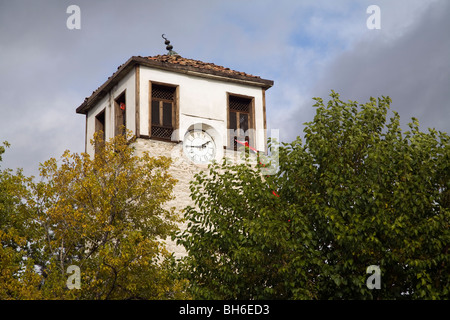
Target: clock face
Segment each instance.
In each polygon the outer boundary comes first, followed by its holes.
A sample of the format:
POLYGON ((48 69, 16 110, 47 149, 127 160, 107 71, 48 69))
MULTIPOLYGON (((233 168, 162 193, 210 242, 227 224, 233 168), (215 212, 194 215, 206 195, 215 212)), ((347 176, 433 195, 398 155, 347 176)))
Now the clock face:
POLYGON ((192 130, 187 132, 184 138, 183 148, 186 155, 189 159, 195 163, 201 164, 205 164, 214 159, 216 152, 216 147, 213 138, 209 134, 202 130, 192 130))

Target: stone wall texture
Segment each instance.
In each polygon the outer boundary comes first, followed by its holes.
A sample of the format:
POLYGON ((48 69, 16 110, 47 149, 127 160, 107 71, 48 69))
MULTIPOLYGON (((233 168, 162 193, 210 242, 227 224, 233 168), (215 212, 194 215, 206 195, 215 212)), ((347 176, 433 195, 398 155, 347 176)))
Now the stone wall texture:
MULTIPOLYGON (((172 164, 169 173, 178 181, 173 189, 174 199, 167 202, 164 207, 168 209, 174 206, 177 213, 182 217, 184 208, 188 206, 196 206, 190 197, 189 183, 194 179, 194 175, 199 172, 207 169, 207 164, 203 165, 195 164, 186 157, 183 152, 182 143, 169 142, 149 139, 137 138, 134 144, 136 155, 142 155, 143 151, 148 151, 150 156, 156 157, 165 156, 172 159, 172 164)), ((184 247, 178 246, 170 239, 165 240, 168 251, 174 253, 176 257, 181 257, 187 254, 184 247)), ((238 163, 242 161, 239 153, 231 150, 225 150, 223 156, 234 163, 238 163)), ((180 230, 185 230, 187 226, 187 222, 179 224, 180 230)))
MULTIPOLYGON (((168 142, 162 141, 138 138, 134 144, 137 155, 141 155, 144 151, 148 151, 150 155, 154 157, 165 156, 172 159, 172 164, 169 173, 178 181, 174 187, 173 192, 175 198, 164 205, 167 209, 175 206, 177 214, 182 215, 182 211, 185 207, 190 205, 193 206, 194 204, 190 197, 189 182, 193 180, 196 173, 207 168, 207 166, 200 166, 196 165, 190 161, 184 156, 181 143, 168 142)), ((173 252, 178 258, 187 254, 184 247, 178 246, 170 239, 165 240, 169 252, 173 252)), ((185 223, 180 223, 179 227, 182 231, 186 228, 185 223)))

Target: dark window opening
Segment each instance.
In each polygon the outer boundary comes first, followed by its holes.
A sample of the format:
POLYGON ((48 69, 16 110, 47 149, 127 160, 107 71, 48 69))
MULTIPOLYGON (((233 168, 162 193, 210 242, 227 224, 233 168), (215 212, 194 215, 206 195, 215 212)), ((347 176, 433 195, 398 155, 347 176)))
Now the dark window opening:
POLYGON ((126 96, 124 91, 116 100, 115 98, 115 135, 125 134, 126 132, 125 127, 126 129, 126 96))
POLYGON ((102 146, 104 146, 105 138, 106 140, 105 129, 105 109, 95 116, 95 132, 100 134, 101 141, 98 141, 95 145, 95 152, 97 153, 102 146))
POLYGON ((152 121, 152 125, 159 125, 160 123, 160 106, 159 101, 155 100, 153 100, 152 103, 152 112, 151 117, 152 121))
POLYGON ((249 122, 248 124, 249 119, 248 114, 244 113, 240 113, 239 122, 239 127, 245 134, 248 131, 249 127, 249 122))
POLYGON ((238 126, 237 128, 236 113, 237 112, 232 111, 230 111, 230 129, 231 129, 237 130, 238 126))
POLYGON ((164 102, 163 103, 163 126, 167 126, 168 127, 172 126, 172 103, 164 102))

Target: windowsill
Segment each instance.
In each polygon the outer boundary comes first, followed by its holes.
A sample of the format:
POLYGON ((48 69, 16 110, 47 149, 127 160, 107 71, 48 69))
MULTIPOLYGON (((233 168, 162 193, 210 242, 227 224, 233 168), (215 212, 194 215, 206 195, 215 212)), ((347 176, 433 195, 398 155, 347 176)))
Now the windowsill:
POLYGON ((140 138, 150 140, 154 140, 166 142, 173 143, 177 143, 182 142, 179 140, 174 140, 176 141, 169 139, 156 137, 152 137, 147 135, 141 135, 137 138, 140 138))

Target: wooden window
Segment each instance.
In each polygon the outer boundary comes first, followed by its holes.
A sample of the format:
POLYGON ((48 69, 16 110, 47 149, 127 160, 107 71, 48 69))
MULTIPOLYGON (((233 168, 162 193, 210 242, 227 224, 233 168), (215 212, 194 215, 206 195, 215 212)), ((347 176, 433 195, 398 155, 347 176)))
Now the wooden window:
POLYGON ((114 106, 115 104, 115 135, 124 134, 127 132, 125 131, 126 125, 126 95, 124 91, 115 101, 114 106))
POLYGON ((96 153, 100 150, 98 149, 103 146, 106 138, 105 131, 105 110, 103 110, 95 116, 95 133, 100 132, 101 136, 101 142, 95 145, 95 151, 96 153))
POLYGON ((232 149, 237 150, 240 145, 237 141, 246 142, 252 147, 253 142, 253 138, 251 132, 253 128, 253 98, 229 94, 228 97, 228 128, 233 130, 233 133, 229 135, 229 142, 228 147, 232 149))
POLYGON ((159 139, 170 140, 173 132, 176 127, 176 87, 174 86, 158 84, 153 83, 151 86, 151 113, 150 111, 151 119, 150 121, 151 125, 150 137, 159 139))

